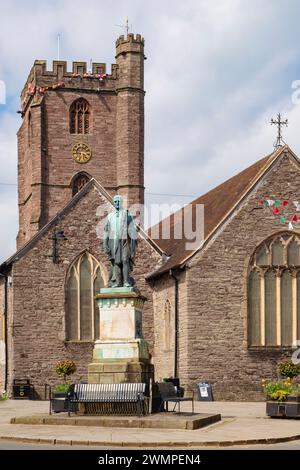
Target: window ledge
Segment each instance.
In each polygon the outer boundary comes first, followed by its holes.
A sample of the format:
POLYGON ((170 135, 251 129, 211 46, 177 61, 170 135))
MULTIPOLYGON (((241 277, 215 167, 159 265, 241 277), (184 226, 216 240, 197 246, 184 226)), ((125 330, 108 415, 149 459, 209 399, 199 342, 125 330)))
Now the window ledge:
POLYGON ((250 352, 266 352, 264 351, 271 352, 277 352, 290 351, 294 351, 296 348, 292 346, 248 346, 247 349, 250 352))
POLYGON ((69 135, 77 137, 81 137, 93 135, 93 133, 89 132, 91 133, 71 133, 70 131, 69 135))
POLYGON ((64 343, 67 344, 71 344, 75 343, 82 344, 94 344, 95 340, 64 340, 64 343))

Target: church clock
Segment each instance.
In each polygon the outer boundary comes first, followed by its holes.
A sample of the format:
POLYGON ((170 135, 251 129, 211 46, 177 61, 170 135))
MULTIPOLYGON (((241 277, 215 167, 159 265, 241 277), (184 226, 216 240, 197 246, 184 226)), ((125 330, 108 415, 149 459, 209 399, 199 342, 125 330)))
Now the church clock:
POLYGON ((84 143, 78 143, 73 146, 72 153, 73 159, 78 163, 85 163, 89 161, 92 155, 91 151, 88 145, 84 143))

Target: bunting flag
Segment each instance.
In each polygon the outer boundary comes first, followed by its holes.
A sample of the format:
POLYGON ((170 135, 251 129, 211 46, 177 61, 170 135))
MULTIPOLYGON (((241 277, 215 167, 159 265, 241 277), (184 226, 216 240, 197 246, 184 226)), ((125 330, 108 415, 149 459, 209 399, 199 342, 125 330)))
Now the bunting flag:
POLYGON ((41 87, 35 85, 29 84, 27 88, 27 92, 23 101, 21 105, 21 110, 17 111, 17 112, 21 114, 23 118, 25 112, 24 110, 26 106, 28 100, 27 99, 28 97, 33 96, 37 93, 40 95, 44 95, 46 91, 51 90, 55 90, 59 88, 64 88, 66 84, 62 81, 59 82, 49 86, 41 87))
POLYGON ((293 201, 293 203, 297 212, 299 212, 300 210, 300 203, 297 201, 293 201))
POLYGON ((101 81, 103 81, 106 77, 107 79, 107 74, 101 74, 103 73, 97 74, 93 74, 89 72, 82 74, 77 73, 73 73, 72 76, 74 78, 96 78, 101 81))
POLYGON ((300 201, 294 200, 291 204, 287 198, 282 200, 275 198, 271 199, 266 196, 262 201, 261 199, 261 204, 265 207, 270 209, 275 218, 279 221, 280 224, 288 223, 288 230, 294 230, 294 224, 300 223, 300 214, 298 214, 300 211, 300 201), (289 214, 286 212, 289 208, 289 214))
MULTIPOLYGON (((46 91, 51 90, 55 90, 59 88, 64 88, 66 84, 62 81, 59 82, 49 86, 39 87, 35 85, 29 84, 28 83, 27 92, 24 101, 25 102, 27 101, 27 97, 29 96, 33 96, 37 93, 36 92, 40 95, 44 95, 46 91)), ((95 78, 99 80, 100 81, 104 81, 107 77, 109 75, 100 73, 101 74, 94 74, 87 72, 89 73, 79 74, 72 74, 71 76, 75 78, 77 77, 84 78, 95 78)), ((24 112, 22 108, 21 111, 18 111, 19 113, 24 114, 24 112)))
POLYGON ((30 96, 34 95, 36 90, 36 87, 31 84, 29 84, 27 90, 27 94, 30 96))
POLYGON ((36 85, 29 84, 27 90, 27 95, 32 96, 36 93, 36 91, 40 94, 44 94, 46 90, 52 89, 63 88, 65 87, 65 83, 62 81, 59 82, 54 84, 50 86, 40 87, 34 86, 36 85))

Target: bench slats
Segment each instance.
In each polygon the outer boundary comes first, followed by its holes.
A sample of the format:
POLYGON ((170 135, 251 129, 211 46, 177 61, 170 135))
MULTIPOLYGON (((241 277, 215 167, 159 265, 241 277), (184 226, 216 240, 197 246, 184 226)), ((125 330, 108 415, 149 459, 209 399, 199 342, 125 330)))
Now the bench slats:
POLYGON ((70 397, 71 401, 86 403, 117 402, 136 402, 140 399, 142 399, 145 391, 146 383, 123 383, 121 384, 75 384, 73 396, 70 397))

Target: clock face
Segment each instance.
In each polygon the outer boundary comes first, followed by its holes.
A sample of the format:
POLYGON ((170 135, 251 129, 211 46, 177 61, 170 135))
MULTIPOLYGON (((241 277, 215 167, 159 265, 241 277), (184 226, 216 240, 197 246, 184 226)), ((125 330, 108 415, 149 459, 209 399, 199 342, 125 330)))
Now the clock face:
POLYGON ((91 157, 92 156, 91 151, 88 145, 84 143, 78 143, 73 146, 72 153, 73 159, 78 163, 85 163, 89 161, 91 157))

